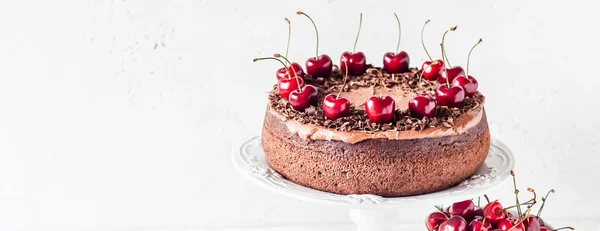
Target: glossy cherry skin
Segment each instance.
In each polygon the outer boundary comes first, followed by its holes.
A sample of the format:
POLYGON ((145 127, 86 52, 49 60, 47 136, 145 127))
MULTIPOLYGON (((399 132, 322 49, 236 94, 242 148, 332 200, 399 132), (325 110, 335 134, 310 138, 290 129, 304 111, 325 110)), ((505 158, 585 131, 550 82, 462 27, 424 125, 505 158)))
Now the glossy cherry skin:
POLYGON ((318 92, 317 88, 311 85, 307 85, 303 87, 302 87, 300 92, 300 88, 293 91, 289 94, 289 101, 292 107, 298 111, 302 111, 312 105, 316 105, 317 103, 318 96, 318 92))
POLYGON ((474 216, 475 208, 475 204, 470 200, 467 200, 459 202, 453 203, 450 207, 449 211, 451 215, 457 215, 462 217, 466 219, 466 220, 470 220, 474 216))
POLYGON ((515 218, 505 218, 507 219, 500 220, 499 224, 498 222, 497 228, 503 231, 509 231, 507 230, 516 231, 526 231, 525 227, 522 222, 515 218))
POLYGON ((306 61, 306 73, 316 78, 317 77, 330 77, 332 73, 332 68, 333 66, 331 58, 327 55, 323 54, 325 55, 320 55, 317 60, 314 56, 310 58, 306 61))
POLYGON ((300 87, 304 86, 304 82, 302 78, 301 78, 297 76, 293 78, 282 78, 278 80, 278 89, 279 95, 283 98, 288 99, 290 93, 300 87), (300 86, 298 86, 298 81, 300 84, 300 86))
POLYGON ((408 55, 405 51, 402 51, 397 54, 390 52, 384 54, 383 61, 383 69, 388 73, 400 73, 407 72, 409 71, 409 67, 410 59, 408 55))
POLYGON ((353 54, 349 52, 345 52, 341 55, 340 62, 341 73, 346 73, 346 64, 344 64, 344 61, 347 62, 348 70, 348 74, 351 75, 359 75, 363 74, 366 70, 366 59, 365 55, 361 52, 357 52, 353 54))
POLYGON ((439 231, 467 231, 468 224, 464 218, 459 216, 453 216, 446 221, 441 223, 439 229, 439 231))
POLYGON ((384 96, 380 98, 376 96, 371 96, 365 104, 365 110, 370 120, 370 121, 381 124, 391 122, 394 118, 395 105, 395 101, 389 96, 384 96))
POLYGON ((540 231, 550 231, 550 229, 544 226, 541 226, 540 229, 540 231))
POLYGON ((540 231, 541 227, 539 220, 534 216, 530 216, 525 220, 523 222, 525 227, 527 231, 540 231))
POLYGON ((465 96, 464 90, 459 86, 451 86, 450 88, 445 84, 441 84, 436 91, 436 100, 438 105, 443 106, 447 106, 451 108, 454 107, 459 107, 461 106, 465 96))
POLYGON ((484 216, 486 219, 486 221, 488 221, 495 225, 499 223, 502 220, 506 218, 506 214, 502 205, 500 202, 494 201, 496 202, 491 202, 486 205, 483 210, 484 216))
POLYGON ((447 70, 447 74, 449 77, 449 81, 447 82, 451 83, 456 77, 465 75, 465 73, 462 67, 458 66, 453 66, 455 67, 448 68, 447 67, 445 72, 444 70, 439 71, 438 82, 444 84, 442 83, 447 83, 446 80, 446 72, 447 70))
POLYGON ((476 207, 474 213, 474 217, 482 217, 483 219, 483 209, 478 207, 476 207))
POLYGON ((418 96, 409 101, 409 109, 411 116, 421 119, 425 117, 426 117, 430 118, 435 117, 437 104, 434 98, 430 96, 427 94, 423 94, 418 96))
POLYGON ((277 79, 283 78, 287 78, 294 75, 295 72, 297 76, 304 77, 305 73, 300 64, 294 62, 295 63, 292 63, 291 68, 288 73, 289 66, 288 68, 281 68, 277 70, 276 75, 277 79))
POLYGON ((493 228, 491 223, 486 221, 484 225, 483 220, 484 219, 479 218, 472 220, 469 224, 469 231, 491 231, 493 228))
POLYGON ((350 103, 348 99, 342 97, 338 97, 334 94, 329 94, 323 99, 322 106, 324 115, 328 118, 332 120, 335 120, 339 118, 345 117, 349 115, 350 105, 350 103))
POLYGON ((465 91, 465 96, 469 97, 474 95, 477 91, 478 87, 478 83, 476 79, 474 77, 470 76, 467 77, 463 76, 458 76, 452 81, 451 85, 454 86, 458 86, 462 87, 465 91))
POLYGON ((442 71, 444 67, 444 62, 441 60, 436 60, 434 61, 425 61, 422 66, 423 78, 424 78, 430 81, 438 79, 440 76, 440 71, 442 71))
POLYGON ((430 214, 429 214, 426 220, 426 223, 425 223, 427 230, 432 230, 439 227, 440 224, 448 219, 447 215, 446 215, 441 212, 434 212, 430 214))

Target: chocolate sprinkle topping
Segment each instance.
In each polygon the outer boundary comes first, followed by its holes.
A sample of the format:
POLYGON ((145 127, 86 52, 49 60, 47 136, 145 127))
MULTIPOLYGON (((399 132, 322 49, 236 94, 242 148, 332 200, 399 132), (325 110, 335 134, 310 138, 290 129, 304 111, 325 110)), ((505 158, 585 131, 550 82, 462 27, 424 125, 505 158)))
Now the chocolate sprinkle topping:
MULTIPOLYGON (((434 128, 438 127, 451 128, 455 120, 468 111, 478 108, 485 99, 478 91, 474 96, 465 98, 460 108, 449 108, 445 106, 438 106, 436 116, 432 118, 426 118, 420 119, 411 117, 408 110, 402 111, 396 108, 394 121, 386 124, 379 124, 371 122, 368 118, 364 109, 351 107, 349 116, 337 119, 331 120, 324 116, 321 104, 325 96, 332 93, 337 94, 342 86, 345 77, 335 65, 333 72, 330 78, 304 76, 305 83, 315 86, 319 91, 318 105, 309 107, 302 112, 293 109, 287 100, 280 97, 275 86, 269 93, 269 100, 271 108, 288 119, 292 119, 302 123, 312 124, 340 131, 369 131, 373 132, 384 131, 406 131, 410 130, 421 131, 426 128, 434 128)), ((353 89, 378 86, 393 87, 399 87, 406 92, 425 93, 435 97, 435 91, 440 84, 435 81, 430 81, 423 79, 419 82, 420 70, 412 67, 409 72, 397 74, 386 73, 381 69, 368 64, 366 73, 360 76, 349 76, 347 82, 342 91, 349 91, 353 89)))

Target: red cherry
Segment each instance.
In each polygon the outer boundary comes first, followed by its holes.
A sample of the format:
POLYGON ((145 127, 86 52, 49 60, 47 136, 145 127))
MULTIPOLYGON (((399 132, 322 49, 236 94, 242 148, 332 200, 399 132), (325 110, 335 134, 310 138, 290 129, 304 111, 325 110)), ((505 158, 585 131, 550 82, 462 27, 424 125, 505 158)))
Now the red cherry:
POLYGON ((515 218, 505 218, 507 219, 500 220, 499 224, 498 222, 497 228, 503 231, 509 231, 507 230, 516 231, 526 231, 525 227, 522 222, 515 218))
POLYGON ((408 55, 405 51, 401 51, 399 50, 401 38, 401 25, 398 16, 394 13, 397 22, 399 34, 398 32, 398 39, 395 53, 389 52, 384 54, 383 59, 383 68, 386 72, 391 73, 401 73, 409 71, 409 67, 410 59, 408 55))
POLYGON ((442 70, 439 72, 438 81, 440 83, 447 83, 447 76, 449 77, 448 80, 448 82, 452 82, 456 77, 465 75, 465 73, 462 67, 458 66, 453 66, 455 67, 447 68, 446 67, 446 71, 442 70))
POLYGON ((544 226, 541 226, 540 229, 540 231, 552 231, 550 229, 544 226))
POLYGON ((466 220, 470 220, 474 214, 475 210, 475 204, 470 200, 467 200, 459 202, 453 203, 450 207, 449 211, 451 215, 457 215, 462 217, 466 219, 466 220))
POLYGON ((469 75, 469 68, 470 56, 474 48, 482 42, 482 39, 479 39, 477 43, 473 46, 469 52, 469 53, 467 61, 467 70, 465 75, 460 75, 452 80, 449 81, 451 81, 453 86, 460 86, 465 90, 465 94, 466 96, 470 96, 474 95, 477 91, 478 85, 478 83, 476 79, 469 75))
POLYGON ((335 120, 339 118, 345 117, 349 115, 350 103, 348 99, 342 97, 338 97, 334 94, 328 94, 324 99, 322 105, 323 111, 325 116, 331 120, 335 120))
POLYGON ((324 54, 319 56, 318 47, 319 49, 319 36, 318 32, 317 27, 312 18, 303 12, 298 10, 297 14, 306 16, 310 20, 314 27, 316 34, 316 56, 309 58, 306 62, 306 73, 314 77, 330 77, 332 70, 332 61, 330 57, 324 54))
POLYGON ((341 71, 349 74, 350 75, 360 75, 364 73, 366 69, 366 59, 365 55, 361 52, 355 52, 362 24, 362 12, 360 16, 359 26, 356 38, 352 52, 345 52, 341 55, 340 62, 341 71))
POLYGON ((318 96, 318 92, 317 88, 311 85, 307 85, 299 89, 297 89, 293 91, 289 94, 289 101, 292 107, 298 111, 302 111, 312 105, 316 105, 317 103, 318 96))
POLYGON ((441 223, 439 229, 439 231, 467 231, 468 224, 464 218, 459 216, 453 216, 446 221, 441 223))
POLYGON ((448 219, 448 218, 444 213, 440 212, 434 212, 430 214, 429 214, 426 220, 426 226, 427 230, 432 230, 438 228, 440 224, 448 219))
POLYGON ((499 223, 501 219, 502 220, 506 218, 506 213, 505 215, 504 209, 501 203, 500 203, 496 201, 488 203, 484 208, 483 211, 486 221, 488 221, 495 225, 499 223))
POLYGON ((464 99, 465 94, 463 89, 459 86, 451 86, 450 88, 445 84, 441 84, 436 91, 436 100, 438 105, 442 106, 455 107, 459 107, 461 106, 464 99))
POLYGON ((527 219, 523 221, 525 227, 527 231, 540 231, 541 227, 539 220, 538 221, 537 217, 530 215, 527 219))
POLYGON ((410 59, 407 53, 403 51, 400 52, 396 54, 395 54, 391 52, 385 53, 383 59, 383 68, 386 72, 391 73, 399 73, 408 72, 409 70, 409 65, 410 59))
MULTIPOLYGON (((353 54, 349 52, 344 52, 341 56, 340 60, 340 64, 344 64, 343 63, 345 59, 347 61, 348 71, 349 75, 360 75, 364 73, 366 69, 366 60, 365 55, 361 52, 357 52, 353 54)), ((340 65, 342 73, 343 72, 347 71, 345 65, 340 65)))
POLYGON ((367 101, 365 105, 365 110, 370 120, 370 121, 381 124, 391 122, 394 118, 395 105, 395 101, 389 96, 384 96, 380 98, 376 96, 371 96, 367 101))
POLYGON ((474 216, 482 217, 483 219, 483 210, 484 209, 477 207, 474 212, 474 216))
POLYGON ((283 98, 288 99, 289 96, 292 91, 296 90, 300 87, 304 86, 304 82, 301 77, 296 76, 292 78, 282 78, 278 80, 278 87, 279 95, 283 98), (300 84, 300 86, 298 86, 298 81, 300 84))
MULTIPOLYGON (((423 37, 425 27, 430 21, 431 20, 426 20, 422 28, 421 33, 421 42, 424 50, 430 60, 429 61, 425 61, 422 66, 422 76, 426 79, 430 81, 435 80, 439 77, 440 73, 443 69, 444 68, 444 64, 443 60, 439 60, 433 61, 433 60, 426 48, 423 37)), ((442 59, 444 59, 444 56, 442 56, 442 59)))
POLYGON ((471 231, 491 231, 493 228, 491 223, 486 221, 484 225, 483 220, 484 219, 478 218, 476 219, 475 219, 469 223, 469 226, 468 230, 471 231))
POLYGON ((436 107, 437 105, 435 99, 430 96, 431 95, 426 94, 422 94, 422 95, 417 96, 410 101, 409 104, 409 110, 412 117, 423 119, 421 118, 426 117, 431 118, 435 116, 436 112, 436 107))
POLYGON ((425 61, 422 66, 422 72, 423 78, 424 78, 430 81, 438 79, 440 76, 440 71, 441 73, 444 67, 444 64, 442 60, 437 60, 435 61, 425 61))
POLYGON ((286 68, 282 68, 278 69, 276 75, 277 79, 284 78, 288 78, 291 76, 293 76, 295 70, 296 75, 300 77, 304 77, 305 74, 300 64, 294 62, 293 64, 292 62, 291 68, 294 70, 289 70, 289 72, 286 70, 291 67, 286 68))
POLYGON ((453 80, 451 85, 454 86, 458 86, 462 87, 465 91, 465 96, 473 96, 477 91, 478 87, 478 83, 476 79, 474 77, 470 76, 467 77, 463 76, 458 76, 453 80))
POLYGON ((306 73, 312 76, 313 77, 324 77, 326 78, 331 76, 332 70, 332 61, 330 57, 326 55, 320 55, 318 59, 317 59, 313 57, 309 58, 306 62, 306 73))

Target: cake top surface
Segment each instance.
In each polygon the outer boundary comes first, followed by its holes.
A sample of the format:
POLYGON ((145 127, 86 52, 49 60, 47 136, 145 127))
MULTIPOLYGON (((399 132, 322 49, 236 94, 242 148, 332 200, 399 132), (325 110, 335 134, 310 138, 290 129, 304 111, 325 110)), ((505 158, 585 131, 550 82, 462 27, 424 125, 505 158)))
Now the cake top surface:
POLYGON ((461 107, 455 107, 437 106, 437 113, 431 118, 425 117, 421 119, 412 117, 408 109, 408 102, 416 96, 422 94, 427 94, 433 97, 437 88, 440 84, 436 81, 429 81, 420 77, 421 71, 416 68, 410 68, 409 72, 394 74, 385 73, 380 68, 369 66, 363 75, 345 77, 335 65, 331 76, 326 78, 322 77, 314 78, 308 75, 304 77, 304 83, 315 86, 318 90, 318 96, 317 105, 308 107, 303 111, 295 110, 290 104, 288 100, 280 97, 275 86, 269 94, 269 106, 270 110, 286 121, 295 121, 296 126, 301 125, 312 125, 312 130, 316 127, 341 132, 365 132, 369 133, 386 132, 413 131, 405 134, 414 134, 423 131, 429 134, 435 130, 445 130, 463 127, 480 113, 486 98, 478 92, 473 96, 465 98, 461 107), (388 123, 375 123, 370 121, 365 110, 365 103, 371 96, 387 96, 394 98, 396 106, 394 120, 388 123), (329 94, 338 94, 340 91, 340 96, 350 100, 350 111, 349 116, 331 120, 324 116, 323 110, 321 105, 324 97, 329 94), (345 85, 343 79, 347 77, 345 85))

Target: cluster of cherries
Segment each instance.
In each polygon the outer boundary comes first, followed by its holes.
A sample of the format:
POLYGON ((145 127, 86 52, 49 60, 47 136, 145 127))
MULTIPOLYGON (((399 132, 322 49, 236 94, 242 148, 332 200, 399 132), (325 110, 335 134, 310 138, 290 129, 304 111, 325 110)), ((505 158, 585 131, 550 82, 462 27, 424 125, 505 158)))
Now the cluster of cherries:
MULTIPOLYGON (((468 74, 469 61, 472 50, 482 41, 481 39, 471 48, 467 61, 467 73, 459 66, 450 66, 444 47, 444 40, 447 32, 456 30, 456 26, 449 29, 443 34, 441 46, 442 60, 433 60, 425 47, 423 40, 423 30, 430 20, 426 20, 421 31, 421 40, 424 48, 430 60, 423 63, 421 75, 419 81, 423 78, 430 81, 437 81, 441 83, 435 93, 435 98, 425 93, 419 95, 409 101, 409 110, 412 116, 420 119, 426 117, 435 117, 437 106, 460 107, 466 97, 472 96, 477 92, 478 84, 477 80, 468 74)), ((319 36, 317 27, 312 18, 299 10, 296 14, 305 16, 311 21, 316 33, 316 56, 309 58, 306 62, 306 74, 299 63, 291 62, 287 59, 291 35, 291 24, 288 18, 284 19, 288 24, 288 41, 285 57, 276 53, 273 57, 257 58, 253 61, 271 59, 279 61, 284 67, 277 70, 276 75, 278 81, 277 88, 280 96, 288 100, 291 106, 298 111, 303 111, 307 108, 318 103, 318 89, 314 86, 304 83, 303 78, 307 74, 314 77, 331 77, 333 66, 331 58, 325 54, 319 55, 319 36)), ((343 84, 338 94, 329 94, 323 99, 322 106, 324 115, 332 120, 348 116, 350 111, 350 103, 348 99, 339 96, 349 74, 354 76, 364 74, 367 68, 366 58, 363 52, 355 52, 362 23, 362 13, 360 18, 358 31, 352 52, 345 52, 341 55, 340 62, 341 71, 346 73, 343 84)), ((370 97, 365 104, 365 111, 372 122, 383 124, 394 121, 395 102, 391 96, 378 95, 370 97)), ((401 36, 401 29, 398 17, 395 13, 399 31, 396 52, 389 52, 383 55, 383 70, 387 73, 394 74, 408 72, 410 59, 406 51, 399 51, 401 36)))
POLYGON ((533 193, 533 198, 523 203, 519 202, 518 194, 519 192, 516 188, 515 173, 511 171, 515 188, 516 201, 516 205, 511 206, 504 208, 502 204, 496 200, 490 202, 486 195, 485 197, 488 202, 483 208, 476 206, 472 200, 467 200, 454 203, 449 207, 445 209, 437 207, 439 211, 429 214, 426 219, 425 223, 427 230, 432 231, 553 231, 565 229, 575 230, 571 227, 564 227, 556 229, 549 229, 541 218, 540 215, 549 194, 555 190, 550 190, 542 200, 542 204, 536 216, 531 214, 531 209, 536 202, 536 195, 534 189, 528 188, 529 192, 533 193), (517 209, 517 214, 510 213, 509 209, 517 209), (522 211, 522 206, 527 206, 526 211, 522 211))

